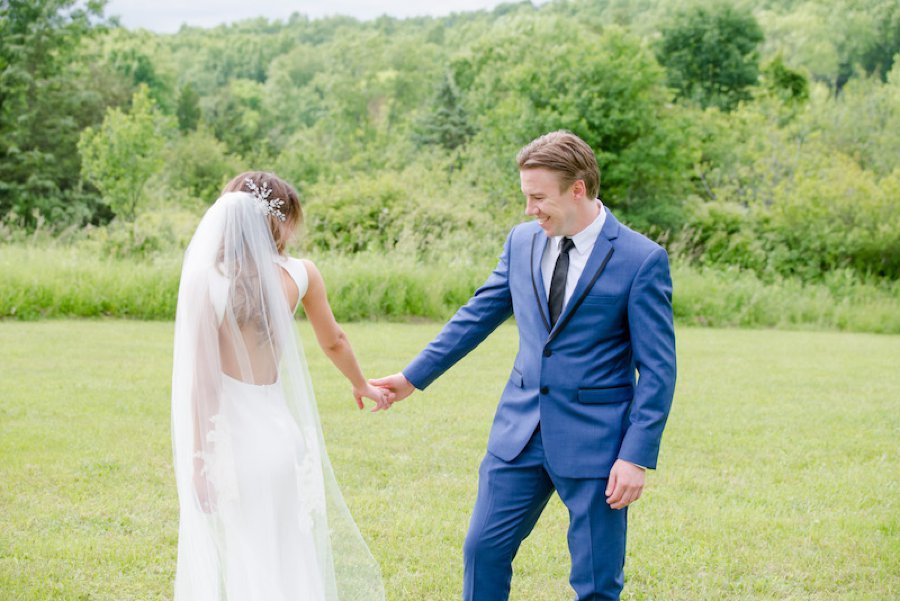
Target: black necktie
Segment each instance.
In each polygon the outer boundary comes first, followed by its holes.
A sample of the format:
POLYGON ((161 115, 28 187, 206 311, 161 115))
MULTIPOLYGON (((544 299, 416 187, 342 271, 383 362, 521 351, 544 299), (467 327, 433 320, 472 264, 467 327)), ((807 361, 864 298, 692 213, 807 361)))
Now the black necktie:
POLYGON ((563 309, 565 294, 567 275, 569 264, 569 252, 574 246, 574 242, 569 237, 564 237, 560 243, 560 253, 557 259, 552 276, 549 295, 549 308, 551 329, 555 325, 563 309))

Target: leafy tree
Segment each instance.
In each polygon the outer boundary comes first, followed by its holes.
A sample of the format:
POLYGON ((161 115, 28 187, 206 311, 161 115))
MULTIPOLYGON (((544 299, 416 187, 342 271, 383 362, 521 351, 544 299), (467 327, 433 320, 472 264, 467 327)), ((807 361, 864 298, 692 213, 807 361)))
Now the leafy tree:
POLYGON ((786 66, 781 55, 779 55, 766 64, 761 73, 764 84, 769 93, 789 103, 797 103, 806 101, 809 97, 809 84, 807 78, 801 73, 786 66))
POLYGON ((96 186, 100 190, 104 200, 116 214, 132 222, 146 182, 161 169, 163 162, 162 150, 167 136, 174 127, 170 120, 160 114, 145 85, 141 85, 133 96, 131 110, 127 114, 116 108, 109 110, 99 129, 88 128, 82 133, 78 146, 82 159, 82 171, 84 178, 96 186))
POLYGON ((451 73, 446 73, 437 90, 432 110, 419 124, 419 130, 416 137, 419 143, 440 145, 447 150, 454 150, 465 144, 475 131, 462 104, 461 94, 454 82, 451 73))
MULTIPOLYGON (((166 114, 175 114, 179 89, 176 82, 188 80, 178 75, 178 67, 172 60, 170 51, 165 37, 146 30, 130 30, 119 27, 114 27, 91 39, 88 44, 96 55, 101 67, 114 74, 127 88, 127 94, 124 101, 119 106, 127 105, 136 89, 142 84, 147 86, 151 97, 159 108, 166 114)), ((91 88, 99 87, 91 84, 91 88)))
POLYGON ((256 81, 245 79, 233 79, 226 88, 212 98, 208 98, 203 108, 204 119, 212 128, 217 138, 226 143, 230 152, 247 157, 261 157, 267 155, 269 143, 268 138, 272 123, 266 110, 264 86, 256 81))
POLYGON ((225 145, 220 141, 206 127, 201 127, 177 137, 167 150, 165 170, 169 186, 179 199, 190 198, 190 206, 206 206, 217 198, 225 183, 238 173, 244 170, 243 165, 238 158, 228 154, 225 145))
POLYGON ((574 18, 517 18, 508 22, 500 22, 471 53, 453 62, 456 81, 468 91, 466 97, 478 131, 468 149, 468 169, 471 179, 493 186, 499 174, 510 183, 501 190, 488 190, 489 195, 506 204, 520 218, 519 192, 514 159, 517 149, 540 134, 559 129, 569 129, 584 139, 596 152, 601 171, 601 196, 610 206, 624 211, 633 224, 645 228, 653 224, 661 229, 676 228, 680 219, 678 208, 686 190, 694 152, 679 110, 670 105, 671 95, 664 83, 665 73, 639 39, 614 26, 600 33, 584 29, 574 18), (570 35, 560 37, 559 31, 567 31, 570 35))
POLYGON ((851 156, 864 169, 873 171, 880 176, 888 175, 900 165, 900 145, 897 134, 900 129, 900 63, 896 63, 888 77, 888 82, 882 83, 879 77, 857 77, 849 81, 837 98, 821 99, 815 98, 809 111, 804 113, 802 123, 805 128, 819 136, 832 148, 851 156))
POLYGON ((860 52, 858 59, 867 74, 877 74, 885 82, 900 51, 900 0, 886 0, 878 3, 872 13, 872 29, 875 35, 869 39, 860 52))
MULTIPOLYGON (((84 69, 79 67, 79 49, 81 41, 102 27, 103 1, 78 2, 74 0, 4 0, 0 5, 0 216, 11 214, 24 225, 33 225, 37 213, 52 221, 79 222, 89 219, 94 215, 91 198, 78 190, 80 166, 76 146, 80 129, 98 119, 108 98, 106 89, 91 89, 97 82, 81 80, 84 69)), ((103 77, 98 77, 99 82, 108 83, 103 77)))
POLYGON ((190 82, 181 87, 176 110, 176 114, 180 131, 187 132, 196 130, 202 114, 199 104, 199 96, 190 82))
POLYGON ((523 218, 514 158, 519 147, 541 133, 560 128, 575 131, 598 152, 602 200, 631 225, 676 242, 697 261, 743 266, 763 274, 795 274, 814 279, 836 268, 891 278, 900 274, 895 203, 900 189, 898 131, 900 127, 899 0, 742 0, 729 7, 724 0, 581 0, 512 4, 440 18, 358 20, 346 17, 311 19, 298 14, 285 21, 253 19, 208 30, 186 27, 173 36, 106 26, 99 19, 102 3, 70 0, 0 0, 0 218, 21 223, 41 218, 59 228, 72 223, 106 223, 118 212, 121 223, 97 230, 144 254, 169 247, 169 237, 134 233, 159 228, 149 207, 156 199, 171 199, 159 216, 175 213, 172 202, 194 212, 217 195, 225 178, 250 165, 272 168, 302 189, 309 208, 309 244, 318 249, 480 253, 488 247, 470 241, 495 236, 523 218))
POLYGON ((279 147, 283 147, 294 132, 302 128, 309 127, 321 118, 325 111, 322 105, 323 99, 318 83, 314 81, 317 74, 325 71, 325 59, 323 49, 306 44, 299 44, 286 53, 275 58, 269 66, 263 101, 268 113, 276 116, 271 134, 279 147))
POLYGON ((662 28, 662 39, 658 51, 659 60, 666 67, 670 85, 676 89, 680 97, 697 102, 703 107, 715 106, 727 111, 733 109, 739 101, 750 99, 749 87, 756 83, 758 75, 758 47, 764 38, 762 30, 753 15, 747 10, 742 10, 725 3, 718 2, 709 6, 697 5, 675 14, 671 22, 662 28))

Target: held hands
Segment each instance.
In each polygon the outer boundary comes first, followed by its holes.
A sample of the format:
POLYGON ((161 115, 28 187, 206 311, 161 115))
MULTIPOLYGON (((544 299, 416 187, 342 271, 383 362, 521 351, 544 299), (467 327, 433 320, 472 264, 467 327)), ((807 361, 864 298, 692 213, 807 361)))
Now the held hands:
POLYGON ((358 388, 354 386, 353 393, 359 409, 364 409, 363 398, 368 398, 376 402, 376 406, 371 411, 388 410, 394 402, 402 400, 416 390, 401 372, 393 375, 378 379, 369 379, 365 386, 358 388))
POLYGON ((374 386, 370 381, 360 388, 353 387, 353 394, 359 409, 364 409, 363 397, 375 401, 376 405, 371 411, 374 412, 389 409, 393 400, 394 395, 391 391, 383 387, 374 386))
POLYGON ((407 379, 402 372, 385 377, 376 379, 370 379, 369 384, 374 386, 383 388, 387 390, 391 393, 391 403, 400 401, 411 395, 416 389, 407 379))
POLYGON ((622 509, 640 498, 644 485, 645 469, 630 462, 618 458, 611 469, 606 490, 607 502, 612 509, 622 509))

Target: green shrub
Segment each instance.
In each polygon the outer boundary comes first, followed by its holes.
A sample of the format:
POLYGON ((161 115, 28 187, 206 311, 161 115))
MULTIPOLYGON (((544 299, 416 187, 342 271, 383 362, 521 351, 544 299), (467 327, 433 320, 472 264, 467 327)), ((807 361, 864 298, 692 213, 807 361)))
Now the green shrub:
POLYGON ((330 253, 351 254, 366 252, 381 253, 398 251, 420 257, 437 253, 460 252, 466 256, 472 256, 472 241, 480 239, 498 240, 485 252, 498 254, 503 239, 490 215, 476 206, 482 196, 474 189, 461 183, 451 186, 437 181, 428 166, 423 165, 397 172, 386 171, 373 176, 361 174, 350 178, 318 183, 309 187, 304 208, 306 226, 305 245, 316 254, 330 253))
POLYGON ((689 204, 687 224, 672 246, 673 253, 703 265, 733 266, 751 270, 765 278, 778 274, 811 282, 821 282, 832 271, 850 268, 863 278, 872 276, 894 280, 900 279, 900 212, 897 207, 900 196, 900 169, 881 179, 841 153, 834 152, 829 154, 814 153, 801 157, 789 176, 779 179, 766 189, 763 201, 743 201, 725 192, 719 200, 689 204))
POLYGON ((132 223, 117 219, 104 227, 86 229, 78 247, 87 252, 93 252, 99 256, 121 259, 147 260, 159 257, 165 258, 175 256, 186 247, 199 220, 199 216, 195 212, 170 208, 163 208, 150 211, 141 212, 132 223))

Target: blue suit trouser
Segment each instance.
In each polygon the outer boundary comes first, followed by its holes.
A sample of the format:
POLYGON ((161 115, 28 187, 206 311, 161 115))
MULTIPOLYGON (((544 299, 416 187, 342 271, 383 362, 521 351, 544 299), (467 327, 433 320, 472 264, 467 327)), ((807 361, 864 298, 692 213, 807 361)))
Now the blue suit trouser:
POLYGON ((477 497, 464 545, 464 601, 506 601, 509 596, 513 560, 522 541, 529 535, 553 492, 557 491, 569 514, 568 544, 572 563, 570 581, 578 601, 618 600, 624 584, 624 564, 627 521, 627 508, 613 511, 605 500, 606 478, 563 478, 553 474, 547 464, 539 428, 522 453, 511 462, 503 461, 488 451, 480 467, 477 497))

